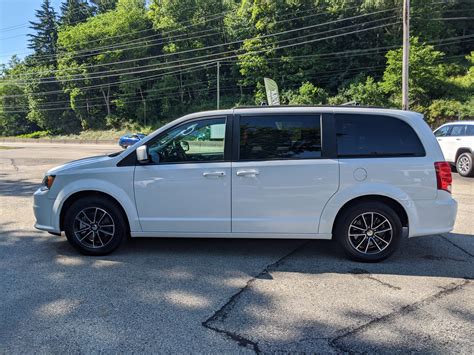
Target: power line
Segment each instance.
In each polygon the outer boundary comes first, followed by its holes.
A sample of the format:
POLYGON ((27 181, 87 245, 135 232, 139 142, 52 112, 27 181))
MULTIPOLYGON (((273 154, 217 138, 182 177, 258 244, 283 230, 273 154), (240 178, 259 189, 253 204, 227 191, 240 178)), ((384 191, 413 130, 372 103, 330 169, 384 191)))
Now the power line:
MULTIPOLYGON (((330 71, 323 71, 316 73, 312 73, 316 75, 309 76, 305 76, 306 79, 310 79, 317 78, 319 83, 327 82, 320 79, 329 79, 334 78, 334 75, 339 73, 344 74, 356 71, 365 70, 365 72, 371 72, 386 67, 384 66, 363 66, 361 67, 357 67, 346 69, 330 71), (326 75, 319 75, 324 74, 326 75)), ((145 90, 144 93, 155 92, 161 92, 173 89, 186 88, 205 83, 209 84, 216 82, 215 78, 210 80, 201 81, 190 84, 168 87, 157 89, 145 90)), ((165 97, 177 97, 181 95, 181 93, 176 93, 176 94, 153 97, 147 97, 144 101, 143 99, 131 100, 121 100, 124 103, 145 102, 156 100, 165 97)), ((46 107, 48 108, 40 108, 39 111, 44 111, 67 110, 72 108, 70 107, 46 107)), ((107 104, 103 103, 101 104, 92 104, 84 106, 76 106, 75 109, 80 108, 103 107, 107 104)), ((121 94, 118 98, 112 99, 109 101, 119 100, 124 96, 136 96, 136 93, 131 93, 129 94, 121 94)), ((5 113, 21 113, 30 112, 27 110, 16 110, 12 111, 2 111, 5 113)), ((97 98, 86 99, 82 99, 81 102, 88 101, 102 101, 104 98, 95 97, 97 98)), ((208 88, 209 89, 198 90, 194 92, 206 91, 209 93, 216 91, 216 89, 208 88)), ((220 90, 231 89, 236 90, 236 86, 229 86, 225 87, 221 87, 220 90)), ((286 85, 285 88, 301 86, 301 83, 286 85)), ((18 106, 9 106, 13 108, 18 106)), ((50 103, 54 105, 58 103, 50 103)))
MULTIPOLYGON (((230 42, 218 44, 210 46, 176 52, 157 55, 114 62, 87 66, 82 66, 78 68, 71 68, 68 70, 83 70, 87 68, 114 65, 120 64, 167 57, 179 55, 185 53, 192 53, 205 50, 242 43, 253 38, 248 38, 230 42)), ((365 15, 359 15, 310 26, 269 34, 258 37, 258 39, 268 38, 294 32, 299 30, 323 26, 329 24, 350 20, 364 16, 372 15, 373 13, 365 15)), ((391 16, 385 18, 368 21, 343 27, 297 37, 281 41, 281 42, 290 41, 296 39, 337 31, 362 25, 366 25, 371 23, 388 20, 396 16, 391 16)), ((226 54, 235 52, 235 50, 230 51, 210 54, 189 59, 176 60, 173 62, 150 64, 139 67, 142 68, 192 60, 193 60, 220 54, 226 54)), ((132 68, 121 68, 119 69, 112 69, 100 72, 96 72, 91 74, 98 74, 116 72, 127 70, 132 68)), ((60 81, 57 76, 52 76, 43 78, 41 79, 54 79, 50 82, 56 81, 60 81)), ((59 69, 50 72, 60 72, 63 70, 59 69)), ((72 77, 79 76, 82 74, 72 74, 72 77)), ((12 78, 22 77, 20 76, 16 76, 12 78)), ((66 82, 68 77, 61 76, 66 78, 66 82)), ((83 80, 82 78, 78 80, 83 80)))
MULTIPOLYGON (((164 37, 168 34, 178 31, 197 26, 204 23, 212 21, 219 18, 224 16, 220 15, 215 18, 208 18, 204 21, 199 23, 183 27, 182 28, 162 33, 159 33, 145 37, 141 37, 137 43, 137 39, 110 46, 106 46, 74 52, 75 53, 71 58, 83 57, 88 55, 78 55, 77 53, 97 52, 100 49, 116 48, 120 46, 124 46, 133 42, 132 44, 145 43, 150 39, 157 36, 164 37)), ((160 38, 158 43, 154 44, 149 43, 139 48, 147 47, 160 44, 174 42, 173 39, 178 37, 187 36, 186 32, 185 34, 177 35, 167 39, 166 41, 162 38, 160 38)), ((321 13, 310 15, 313 16, 321 16, 329 12, 323 12, 321 13)), ((298 19, 299 17, 284 20, 280 20, 283 22, 298 19)), ((52 55, 45 55, 45 57, 55 57, 59 55, 54 54, 52 55)), ((224 12, 224 14, 233 11, 231 10, 224 12)), ((95 55, 100 53, 93 53, 89 55, 95 55)), ((128 48, 124 48, 123 50, 129 50, 128 48)), ((208 29, 204 31, 209 31, 212 29, 208 29)), ((93 40, 92 42, 99 41, 97 40, 93 40)), ((88 43, 92 41, 88 41, 84 43, 88 43)), ((276 21, 277 24, 281 21, 276 21)), ((215 33, 220 35, 220 32, 215 33)), ((101 54, 107 52, 100 52, 101 54)), ((135 46, 130 49, 136 48, 135 46)), ((301 12, 307 12, 307 10, 301 12)), ((113 36, 107 38, 113 38, 113 36)), ((68 52, 62 52, 65 53, 70 53, 68 52)), ((289 16, 290 14, 285 15, 289 16)), ((216 30, 218 29, 212 28, 216 30)))
MULTIPOLYGON (((325 37, 308 40, 301 42, 295 43, 259 50, 250 51, 245 53, 245 55, 252 55, 287 48, 291 48, 297 46, 316 42, 348 35, 353 34, 369 31, 375 29, 381 28, 401 23, 399 21, 391 23, 388 23, 363 29, 343 33, 325 37)), ((156 77, 156 75, 151 75, 153 76, 142 78, 138 78, 110 83, 85 87, 80 87, 77 89, 86 89, 102 87, 106 87, 114 85, 119 85, 122 83, 138 81, 142 81, 144 79, 150 79, 156 77)), ((49 91, 37 93, 29 94, 32 95, 47 95, 57 93, 62 93, 62 90, 55 90, 53 91, 49 91)), ((193 63, 195 65, 215 62, 219 58, 215 58, 210 60, 204 61, 200 61, 193 63)), ((15 97, 20 97, 25 95, 23 94, 21 95, 5 95, 0 97, 0 98, 15 97)), ((236 54, 226 57, 226 59, 235 58, 239 57, 239 54, 236 54)), ((190 64, 180 64, 173 67, 180 67, 185 66, 190 64)))

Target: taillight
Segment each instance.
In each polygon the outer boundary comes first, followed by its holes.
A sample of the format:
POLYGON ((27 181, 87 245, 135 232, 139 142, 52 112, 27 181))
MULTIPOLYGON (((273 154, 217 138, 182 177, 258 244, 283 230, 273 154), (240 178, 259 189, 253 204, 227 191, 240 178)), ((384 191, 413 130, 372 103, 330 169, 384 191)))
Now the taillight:
POLYGON ((444 161, 445 162, 435 162, 434 164, 436 173, 437 183, 437 188, 440 190, 444 190, 448 192, 451 192, 452 179, 451 171, 451 167, 449 163, 444 161))

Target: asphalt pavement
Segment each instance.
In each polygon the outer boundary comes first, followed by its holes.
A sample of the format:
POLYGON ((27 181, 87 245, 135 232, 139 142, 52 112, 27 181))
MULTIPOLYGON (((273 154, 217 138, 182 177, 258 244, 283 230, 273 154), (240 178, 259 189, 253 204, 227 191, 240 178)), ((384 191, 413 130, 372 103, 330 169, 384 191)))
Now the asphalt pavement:
POLYGON ((449 234, 408 239, 402 244, 401 250, 384 262, 375 264, 356 263, 346 259, 335 243, 328 241, 280 240, 184 239, 133 239, 113 254, 103 257, 88 257, 77 254, 62 236, 54 236, 33 229, 32 196, 47 169, 74 159, 116 151, 121 148, 105 145, 0 143, 0 353, 126 352, 219 353, 269 352, 274 353, 299 352, 335 353, 354 352, 397 352, 472 353, 474 346, 474 181, 454 174, 453 194, 460 204, 455 230, 449 234))

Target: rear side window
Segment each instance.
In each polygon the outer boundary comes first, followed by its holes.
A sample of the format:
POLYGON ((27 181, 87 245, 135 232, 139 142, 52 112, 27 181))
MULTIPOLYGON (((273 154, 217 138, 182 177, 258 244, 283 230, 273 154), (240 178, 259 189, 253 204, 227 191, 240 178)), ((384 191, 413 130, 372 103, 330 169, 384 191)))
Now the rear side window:
POLYGON ((425 151, 423 146, 414 130, 406 123, 394 117, 375 115, 347 114, 337 114, 336 117, 338 139, 337 137, 339 157, 387 157, 410 156, 425 156, 425 151))
POLYGON ((240 116, 240 160, 265 160, 288 159, 313 159, 321 157, 321 135, 320 116, 300 115, 277 115, 273 116, 240 116))
POLYGON ((474 136, 474 125, 467 125, 466 127, 466 131, 465 135, 468 136, 474 136))

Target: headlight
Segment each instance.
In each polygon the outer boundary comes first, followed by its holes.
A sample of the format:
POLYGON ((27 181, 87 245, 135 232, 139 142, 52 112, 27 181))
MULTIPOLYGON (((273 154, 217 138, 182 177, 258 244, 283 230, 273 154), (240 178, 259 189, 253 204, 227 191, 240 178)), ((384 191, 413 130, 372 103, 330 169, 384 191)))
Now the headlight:
POLYGON ((43 180, 42 183, 43 188, 48 189, 50 189, 53 184, 54 181, 56 176, 54 175, 46 175, 43 180))

